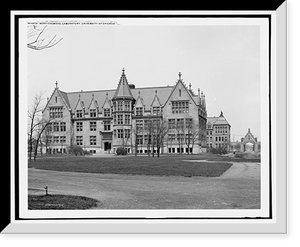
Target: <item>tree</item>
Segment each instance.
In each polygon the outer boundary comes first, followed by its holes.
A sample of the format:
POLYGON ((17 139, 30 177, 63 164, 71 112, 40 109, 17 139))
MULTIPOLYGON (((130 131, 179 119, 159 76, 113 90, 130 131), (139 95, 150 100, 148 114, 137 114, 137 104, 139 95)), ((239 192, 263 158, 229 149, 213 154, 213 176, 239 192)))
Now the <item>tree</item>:
MULTIPOLYGON (((187 146, 188 151, 188 155, 190 152, 190 146, 193 151, 194 144, 198 138, 199 136, 199 127, 195 122, 193 118, 190 117, 185 119, 186 125, 185 127, 186 131, 186 135, 185 142, 187 146)), ((191 153, 192 155, 192 152, 191 153)))
POLYGON ((177 137, 179 149, 179 152, 181 155, 182 151, 182 144, 184 140, 185 127, 184 124, 184 118, 180 118, 182 119, 177 119, 176 126, 177 137))
POLYGON ((166 120, 164 119, 157 119, 156 124, 154 126, 155 139, 157 151, 157 157, 159 157, 161 147, 163 144, 164 139, 168 132, 168 124, 166 120))
POLYGON ((35 133, 38 129, 40 124, 40 120, 39 118, 43 108, 42 109, 41 103, 43 99, 42 98, 43 93, 41 91, 40 94, 36 94, 34 97, 32 106, 31 107, 27 112, 29 120, 28 139, 28 148, 29 160, 33 159, 32 158, 32 152, 37 148, 34 148, 34 146, 38 147, 38 140, 34 138, 35 133), (34 144, 35 142, 35 146, 34 144))
POLYGON ((32 25, 32 27, 28 28, 28 31, 27 36, 28 40, 27 47, 34 50, 42 50, 48 48, 50 48, 58 44, 63 38, 57 39, 56 36, 58 35, 45 35, 45 34, 50 28, 49 29, 47 25, 44 26, 32 25))

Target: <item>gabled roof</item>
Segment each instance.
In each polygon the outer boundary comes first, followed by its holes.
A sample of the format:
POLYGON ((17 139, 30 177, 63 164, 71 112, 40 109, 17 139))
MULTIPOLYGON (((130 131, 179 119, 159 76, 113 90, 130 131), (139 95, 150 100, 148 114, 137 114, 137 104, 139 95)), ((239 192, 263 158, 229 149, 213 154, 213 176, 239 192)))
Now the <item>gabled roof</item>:
POLYGON ((124 68, 123 67, 121 78, 120 78, 118 86, 114 95, 113 99, 122 98, 128 98, 132 99, 133 97, 131 91, 129 87, 128 82, 126 77, 124 68))
POLYGON ((195 101, 195 96, 193 96, 193 95, 187 88, 183 82, 182 78, 181 80, 181 75, 182 75, 180 71, 179 74, 179 80, 178 78, 177 82, 173 88, 173 89, 169 95, 166 101, 165 101, 163 105, 164 107, 167 102, 168 102, 172 95, 175 90, 178 86, 180 83, 182 86, 182 88, 184 88, 189 96, 196 105, 197 105, 197 101, 195 101))
POLYGON ((224 116, 222 110, 221 113, 219 117, 207 117, 207 124, 210 123, 213 125, 227 125, 231 126, 230 125, 224 116))
POLYGON ((154 98, 151 104, 152 108, 154 105, 154 107, 161 106, 160 100, 159 99, 157 95, 157 91, 156 89, 154 98))

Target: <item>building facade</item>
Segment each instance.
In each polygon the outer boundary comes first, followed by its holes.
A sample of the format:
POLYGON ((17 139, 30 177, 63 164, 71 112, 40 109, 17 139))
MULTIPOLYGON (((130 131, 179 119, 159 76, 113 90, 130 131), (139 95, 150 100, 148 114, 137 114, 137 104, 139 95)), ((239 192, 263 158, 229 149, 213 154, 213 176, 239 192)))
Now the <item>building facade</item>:
POLYGON ((135 88, 134 84, 129 84, 123 68, 123 70, 116 89, 110 90, 83 91, 77 92, 64 92, 60 90, 57 84, 43 111, 43 118, 47 125, 44 135, 44 148, 49 154, 58 153, 68 153, 71 146, 79 146, 91 153, 115 153, 117 149, 121 147, 126 149, 128 153, 146 153, 150 152, 171 153, 197 153, 205 151, 206 143, 206 124, 207 116, 205 95, 198 88, 198 94, 194 94, 190 83, 188 88, 183 81, 180 73, 175 85, 170 86, 135 88))
POLYGON ((208 149, 213 148, 225 148, 228 152, 230 149, 230 132, 231 126, 226 119, 223 114, 223 112, 222 111, 219 117, 207 117, 206 135, 207 141, 207 147, 208 149))

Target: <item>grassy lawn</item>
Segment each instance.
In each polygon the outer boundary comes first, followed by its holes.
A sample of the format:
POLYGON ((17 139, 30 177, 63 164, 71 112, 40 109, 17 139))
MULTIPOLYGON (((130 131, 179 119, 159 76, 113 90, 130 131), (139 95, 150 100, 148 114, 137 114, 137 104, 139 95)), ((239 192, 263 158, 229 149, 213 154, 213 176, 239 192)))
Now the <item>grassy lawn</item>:
POLYGON ((134 175, 166 176, 181 176, 190 177, 194 176, 213 177, 218 177, 231 167, 232 163, 221 161, 223 160, 218 160, 211 162, 189 162, 186 160, 208 160, 208 156, 194 155, 166 155, 159 158, 155 157, 140 156, 136 157, 132 156, 123 156, 103 157, 99 156, 95 157, 75 156, 50 157, 39 158, 35 161, 29 162, 29 167, 46 170, 65 171, 75 172, 96 173, 102 173, 134 175))
POLYGON ((82 196, 62 195, 29 195, 28 198, 28 209, 33 210, 56 210, 54 209, 62 210, 89 209, 93 207, 96 207, 98 201, 94 199, 82 196))

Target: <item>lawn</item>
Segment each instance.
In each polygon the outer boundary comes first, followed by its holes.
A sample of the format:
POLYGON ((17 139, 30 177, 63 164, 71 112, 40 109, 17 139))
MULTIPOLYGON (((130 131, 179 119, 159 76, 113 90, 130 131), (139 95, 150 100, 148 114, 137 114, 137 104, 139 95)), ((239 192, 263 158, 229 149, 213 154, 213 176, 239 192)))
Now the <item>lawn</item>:
POLYGON ((53 194, 55 195, 29 195, 28 198, 28 209, 33 210, 66 210, 85 209, 89 209, 93 207, 96 207, 98 201, 94 199, 82 196, 64 195, 57 195, 53 194))
POLYGON ((140 156, 136 157, 132 156, 123 156, 103 157, 99 156, 93 157, 78 156, 46 157, 39 158, 35 161, 29 162, 29 167, 39 169, 61 171, 95 173, 101 173, 133 175, 164 176, 181 176, 190 177, 194 176, 211 177, 218 177, 231 167, 232 163, 221 161, 205 162, 188 162, 187 160, 202 160, 207 158, 206 156, 194 155, 166 155, 158 158, 154 157, 140 156))

